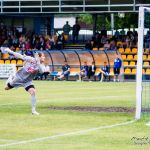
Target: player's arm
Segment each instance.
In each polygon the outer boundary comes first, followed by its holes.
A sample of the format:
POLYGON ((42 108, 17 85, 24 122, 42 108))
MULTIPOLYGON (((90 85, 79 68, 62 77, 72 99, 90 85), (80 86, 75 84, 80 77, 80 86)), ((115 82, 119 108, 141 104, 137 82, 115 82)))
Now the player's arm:
POLYGON ((14 52, 8 48, 4 47, 1 47, 1 51, 4 53, 8 53, 13 55, 17 58, 24 60, 24 56, 16 52, 14 52))
POLYGON ((65 72, 67 73, 70 72, 70 66, 68 66, 68 68, 65 72))
POLYGON ((14 52, 8 48, 4 47, 1 47, 2 52, 11 54, 15 56, 16 58, 21 59, 25 61, 32 61, 34 59, 36 59, 30 56, 22 55, 16 52, 14 52))
POLYGON ((68 66, 68 69, 63 73, 69 73, 70 71, 70 66, 68 66))
POLYGON ((70 67, 69 66, 67 71, 70 71, 70 67))
POLYGON ((103 74, 105 73, 101 67, 100 69, 100 73, 104 73, 103 74))

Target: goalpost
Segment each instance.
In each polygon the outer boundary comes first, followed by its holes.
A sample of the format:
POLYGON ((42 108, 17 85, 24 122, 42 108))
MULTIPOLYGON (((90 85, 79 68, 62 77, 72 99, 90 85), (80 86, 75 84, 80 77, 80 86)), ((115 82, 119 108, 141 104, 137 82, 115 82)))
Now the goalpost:
POLYGON ((150 113, 147 112, 150 112, 150 72, 149 66, 150 62, 149 62, 148 58, 150 54, 150 15, 150 8, 144 7, 139 7, 139 11, 138 28, 138 45, 137 64, 136 83, 136 113, 135 118, 140 120, 141 116, 150 114, 150 113), (145 36, 144 34, 144 30, 145 31, 147 32, 145 36), (146 59, 144 58, 143 60, 143 55, 145 55, 146 59), (144 62, 147 62, 147 65, 144 65, 144 62), (148 68, 149 70, 147 70, 148 68))

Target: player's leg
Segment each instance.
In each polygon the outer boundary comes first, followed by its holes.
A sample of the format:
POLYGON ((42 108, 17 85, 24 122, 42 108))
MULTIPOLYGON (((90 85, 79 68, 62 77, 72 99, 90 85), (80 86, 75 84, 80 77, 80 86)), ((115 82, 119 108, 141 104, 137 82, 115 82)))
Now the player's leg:
POLYGON ((5 90, 9 90, 13 88, 14 87, 13 84, 14 82, 13 81, 15 77, 14 75, 10 75, 5 84, 5 90))
POLYGON ((119 76, 118 72, 118 68, 114 69, 116 70, 115 73, 115 80, 117 83, 118 79, 118 74, 119 76))
POLYGON ((107 75, 106 73, 103 74, 104 80, 105 81, 106 81, 107 75))
POLYGON ((58 77, 56 78, 60 79, 64 78, 64 72, 58 77))
POLYGON ((117 81, 119 82, 121 80, 119 80, 120 68, 118 68, 117 73, 117 81))
POLYGON ((77 81, 81 81, 81 72, 77 75, 79 76, 79 80, 77 81))
POLYGON ((92 75, 94 79, 95 82, 96 80, 95 72, 92 72, 92 75))
POLYGON ((114 73, 114 83, 116 80, 117 76, 116 73, 117 75, 116 68, 113 69, 114 73))
POLYGON ((27 92, 31 95, 31 99, 32 113, 34 115, 39 115, 39 114, 36 110, 36 91, 33 85, 29 85, 29 86, 25 88, 27 92))
POLYGON ((91 72, 88 72, 88 81, 90 81, 91 76, 91 72))
POLYGON ((70 72, 65 72, 64 75, 65 80, 68 81, 69 76, 70 72))

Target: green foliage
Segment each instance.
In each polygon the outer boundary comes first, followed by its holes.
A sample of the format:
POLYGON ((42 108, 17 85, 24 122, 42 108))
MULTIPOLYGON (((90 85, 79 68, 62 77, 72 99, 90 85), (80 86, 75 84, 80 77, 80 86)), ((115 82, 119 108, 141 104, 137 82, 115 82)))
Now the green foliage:
POLYGON ((79 17, 79 21, 86 22, 86 24, 90 25, 94 23, 93 22, 92 15, 90 14, 81 14, 79 17))
POLYGON ((106 14, 104 15, 98 15, 97 20, 97 29, 100 30, 101 30, 104 25, 106 29, 109 30, 111 29, 111 24, 110 15, 106 14))
POLYGON ((115 28, 119 29, 126 28, 137 28, 138 26, 138 15, 134 13, 126 13, 124 18, 120 18, 117 13, 115 16, 115 28))
MULTIPOLYGON (((117 15, 119 14, 114 14, 114 24, 115 28, 119 29, 126 28, 137 28, 138 24, 138 14, 134 13, 126 13, 124 18, 121 18, 117 15)), ((97 30, 101 30, 102 26, 105 26, 107 30, 111 30, 111 19, 110 14, 97 14, 97 30)), ((80 20, 80 21, 85 22, 86 22, 86 24, 92 25, 93 23, 93 19, 91 14, 83 14, 79 16, 80 20)))

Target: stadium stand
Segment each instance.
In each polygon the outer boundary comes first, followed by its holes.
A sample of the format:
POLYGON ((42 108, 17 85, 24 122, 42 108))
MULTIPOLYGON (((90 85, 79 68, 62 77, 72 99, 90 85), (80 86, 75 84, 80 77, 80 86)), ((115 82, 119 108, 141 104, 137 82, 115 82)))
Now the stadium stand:
POLYGON ((2 59, 9 59, 9 54, 2 54, 2 59))
POLYGON ((125 68, 124 74, 131 74, 131 69, 129 68, 125 68))
POLYGON ((11 64, 16 64, 16 60, 11 60, 11 64))
POLYGON ((135 66, 136 65, 135 61, 130 61, 130 66, 135 66))
POLYGON ((0 60, 0 64, 4 64, 4 60, 0 60))
POLYGON ((130 48, 126 48, 124 52, 124 53, 128 53, 126 54, 131 53, 131 49, 130 48))
POLYGON ((17 60, 17 65, 23 65, 23 61, 21 60, 17 60))
MULTIPOLYGON (((124 69, 124 73, 125 79, 129 79, 131 78, 129 77, 134 75, 134 79, 135 79, 136 71, 137 53, 137 48, 129 48, 123 49, 125 48, 119 48, 118 50, 121 54, 122 59, 123 61, 124 69)), ((143 74, 148 75, 150 75, 149 63, 150 59, 149 49, 147 50, 148 49, 144 49, 143 52, 144 53, 143 58, 143 63, 144 69, 142 70, 143 74)))
POLYGON ((5 60, 5 64, 11 64, 10 60, 8 59, 9 60, 5 60))

